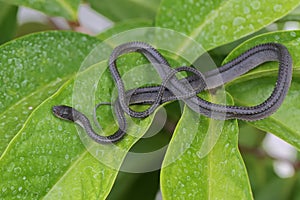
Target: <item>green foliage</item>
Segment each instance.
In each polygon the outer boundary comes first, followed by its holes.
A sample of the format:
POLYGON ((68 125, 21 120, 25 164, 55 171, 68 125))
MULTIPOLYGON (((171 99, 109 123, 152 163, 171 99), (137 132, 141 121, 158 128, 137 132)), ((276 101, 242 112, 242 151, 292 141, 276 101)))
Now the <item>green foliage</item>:
POLYGON ((0 31, 0 44, 1 44, 10 40, 13 39, 13 38, 15 34, 15 30, 17 25, 16 22, 16 16, 18 8, 15 6, 10 5, 5 3, 0 2, 0 31))
MULTIPOLYGON (((207 50, 211 49, 224 44, 228 43, 255 32, 285 15, 290 11, 299 5, 299 1, 295 0, 283 3, 279 0, 265 0, 261 1, 255 0, 248 0, 244 1, 234 0, 222 0, 208 1, 202 0, 180 1, 164 0, 160 6, 156 20, 156 25, 161 27, 168 28, 184 33, 198 42, 207 50)), ((178 48, 184 48, 188 47, 188 44, 183 44, 178 48)))
POLYGON ((46 0, 0 0, 7 3, 16 5, 21 6, 25 6, 34 9, 36 9, 46 14, 53 16, 60 16, 70 20, 74 20, 77 19, 77 11, 80 1, 81 0, 50 0, 52 1, 46 0))
POLYGON ((113 35, 123 32, 127 30, 143 27, 151 27, 152 25, 152 21, 150 20, 140 20, 132 19, 134 20, 129 20, 115 24, 113 28, 109 29, 106 31, 98 35, 97 38, 98 38, 103 41, 109 38, 113 35))
POLYGON ((69 32, 50 32, 27 36, 19 40, 16 40, 1 46, 0 50, 1 64, 0 62, 1 72, 1 81, 5 87, 2 87, 0 92, 2 100, 0 105, 1 115, 1 128, 0 153, 2 154, 9 143, 21 128, 33 110, 52 94, 79 69, 81 63, 98 40, 85 35, 69 32), (72 53, 76 51, 76 54, 72 53))
POLYGON ((136 0, 132 1, 116 0, 112 1, 108 0, 88 0, 88 1, 94 9, 111 20, 116 22, 123 21, 130 19, 138 19, 136 18, 148 19, 153 20, 156 14, 156 11, 158 7, 161 0, 154 0, 150 1, 144 0, 136 0))
MULTIPOLYGON (((245 167, 237 147, 238 139, 238 128, 236 120, 229 120, 224 123, 222 121, 209 119, 198 115, 185 106, 185 109, 175 131, 164 160, 164 164, 161 173, 162 194, 164 199, 178 199, 185 196, 191 199, 252 199, 252 196, 247 176, 245 167), (208 142, 212 142, 215 134, 219 134, 218 141, 207 155, 203 155, 204 151, 200 147, 207 142, 206 137, 211 137, 208 142)), ((211 97, 209 100, 213 100, 211 97)))
MULTIPOLYGON (((243 145, 247 143, 247 148, 260 148, 264 136, 261 132, 271 132, 300 150, 300 106, 299 102, 300 94, 299 70, 300 66, 300 31, 284 31, 270 32, 267 26, 272 23, 281 27, 284 22, 291 20, 298 21, 298 12, 289 13, 300 4, 299 1, 293 0, 286 2, 266 0, 260 1, 217 0, 211 1, 200 0, 180 1, 169 0, 141 1, 88 1, 96 11, 117 23, 110 29, 94 37, 71 31, 48 31, 27 35, 21 38, 15 39, 17 6, 26 6, 40 11, 51 16, 60 16, 76 24, 77 12, 80 1, 62 0, 49 1, 43 0, 12 1, 0 0, 0 44, 9 41, 0 47, 0 199, 118 199, 122 198, 141 199, 146 188, 150 188, 147 194, 153 199, 158 187, 158 171, 143 175, 117 174, 125 164, 150 166, 155 162, 151 159, 144 163, 134 163, 126 161, 126 155, 132 151, 142 152, 149 150, 149 146, 165 145, 173 134, 164 158, 160 174, 160 189, 164 199, 254 199, 299 199, 299 173, 288 179, 280 179, 274 173, 272 167, 273 157, 260 160, 254 154, 243 152, 243 145), (182 114, 176 104, 164 105, 170 117, 168 123, 175 126, 175 130, 166 126, 157 137, 148 142, 141 138, 147 131, 155 119, 154 115, 143 119, 132 119, 126 137, 115 145, 99 145, 87 137, 84 131, 73 124, 56 118, 51 112, 51 106, 62 104, 78 106, 88 117, 92 119, 93 106, 100 101, 111 101, 114 90, 114 84, 110 74, 106 69, 108 55, 92 50, 101 42, 121 32, 136 28, 151 26, 161 27, 180 32, 200 43, 207 50, 222 51, 226 57, 224 64, 255 45, 268 42, 276 42, 284 44, 292 55, 294 67, 292 84, 286 99, 280 109, 270 117, 254 122, 240 123, 236 120, 218 121, 201 116, 184 105, 182 114), (250 130, 251 134, 239 135, 244 130, 250 130), (253 38, 244 39, 250 35, 257 35, 253 38), (97 99, 91 98, 93 91, 97 99)), ((253 105, 261 102, 269 96, 276 80, 278 64, 269 62, 227 84, 223 89, 214 94, 204 93, 198 94, 210 101, 221 103, 240 105, 253 105)), ((100 134, 108 135, 116 131, 117 126, 112 114, 113 110, 108 106, 100 109, 98 119, 104 130, 100 134)), ((148 63, 141 55, 131 54, 118 59, 122 74, 133 70, 135 66, 148 63)), ((182 65, 184 61, 168 52, 162 51, 173 67, 182 65)), ((190 44, 187 40, 173 42, 177 45, 174 53, 189 50, 190 44)), ((147 81, 157 79, 144 72, 133 71, 138 79, 147 81)), ((164 40, 169 42, 170 35, 163 35, 164 40)), ((216 54, 213 59, 221 59, 216 54)), ((134 84, 130 87, 138 87, 134 84)))
MULTIPOLYGON (((299 101, 300 95, 299 91, 300 87, 298 79, 299 75, 299 62, 300 50, 299 46, 300 40, 299 41, 300 31, 286 31, 284 32, 280 32, 263 35, 247 41, 234 51, 232 53, 226 60, 232 59, 233 55, 237 55, 256 44, 271 42, 276 42, 281 43, 287 46, 292 56, 294 72, 292 84, 288 94, 284 102, 276 113, 268 118, 250 123, 260 129, 274 134, 291 144, 299 150, 300 148, 300 129, 298 121, 299 121, 300 113, 299 101)), ((265 65, 247 74, 228 84, 228 90, 234 97, 236 103, 242 105, 254 105, 262 102, 271 94, 277 75, 277 63, 265 65), (258 84, 261 87, 257 87, 258 84)))

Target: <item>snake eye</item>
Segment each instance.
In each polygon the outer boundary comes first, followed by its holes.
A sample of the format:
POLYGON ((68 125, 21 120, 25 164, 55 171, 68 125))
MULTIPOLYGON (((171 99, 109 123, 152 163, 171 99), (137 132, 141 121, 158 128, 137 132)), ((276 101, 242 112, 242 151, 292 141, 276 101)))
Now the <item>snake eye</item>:
POLYGON ((53 106, 52 109, 53 114, 57 117, 63 119, 71 121, 74 121, 73 114, 73 108, 68 106, 62 105, 58 105, 60 106, 53 106))

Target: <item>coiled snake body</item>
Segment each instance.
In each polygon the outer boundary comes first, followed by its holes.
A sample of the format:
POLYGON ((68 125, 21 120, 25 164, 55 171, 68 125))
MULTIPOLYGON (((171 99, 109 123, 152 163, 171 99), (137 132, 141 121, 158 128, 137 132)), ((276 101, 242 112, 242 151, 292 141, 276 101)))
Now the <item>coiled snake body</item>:
POLYGON ((291 83, 292 75, 292 59, 286 47, 277 43, 267 43, 256 46, 250 49, 235 59, 220 67, 202 74, 201 72, 194 68, 184 66, 172 69, 167 61, 158 51, 148 44, 141 42, 130 42, 121 45, 115 48, 112 53, 109 60, 109 68, 118 90, 119 95, 114 105, 114 109, 119 125, 119 129, 113 134, 109 136, 102 136, 96 133, 92 128, 89 120, 85 115, 73 108, 65 105, 54 106, 52 110, 55 116, 67 120, 75 122, 85 129, 86 133, 94 140, 99 143, 113 143, 121 140, 126 133, 127 127, 125 113, 132 117, 139 118, 145 118, 151 114, 162 104, 169 101, 180 100, 184 100, 191 109, 208 117, 219 119, 238 119, 252 121, 261 119, 269 116, 277 110, 282 103, 287 93, 291 83), (269 97, 263 103, 253 106, 236 106, 215 104, 207 101, 196 95, 204 90, 209 90, 219 87, 241 75, 244 74, 262 64, 270 61, 277 61, 279 64, 278 77, 274 89, 269 97), (126 91, 116 64, 117 57, 130 52, 138 52, 144 55, 153 65, 163 80, 161 85, 157 86, 139 88, 126 91), (141 112, 134 111, 129 106, 135 104, 144 104, 151 105, 149 108, 141 112), (180 71, 188 71, 194 75, 181 79, 177 79, 175 74, 180 71))

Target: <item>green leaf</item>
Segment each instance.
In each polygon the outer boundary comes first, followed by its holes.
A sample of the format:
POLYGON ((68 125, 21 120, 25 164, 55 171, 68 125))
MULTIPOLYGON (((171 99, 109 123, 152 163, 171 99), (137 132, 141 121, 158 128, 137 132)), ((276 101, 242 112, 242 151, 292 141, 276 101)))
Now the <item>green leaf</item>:
POLYGON ((294 11, 290 13, 286 16, 278 20, 277 23, 284 23, 290 21, 299 21, 300 19, 300 7, 297 7, 294 11))
POLYGON ((24 24, 23 24, 18 27, 16 35, 17 35, 16 37, 24 36, 30 34, 39 32, 43 32, 52 30, 56 30, 55 29, 52 25, 48 24, 46 24, 38 22, 29 22, 24 24))
POLYGON ((14 6, 1 2, 0 3, 0 44, 4 43, 12 39, 15 35, 16 28, 17 24, 16 21, 16 17, 18 9, 18 7, 14 6))
POLYGON ((116 22, 120 21, 124 21, 129 19, 140 18, 146 19, 153 20, 156 14, 157 9, 161 0, 154 0, 150 1, 144 0, 137 0, 131 1, 125 0, 113 0, 115 1, 107 0, 88 0, 88 1, 91 5, 91 7, 97 11, 111 20, 116 22))
POLYGON ((122 22, 117 23, 111 28, 103 32, 96 37, 104 41, 106 39, 122 32, 137 28, 144 27, 151 27, 152 23, 153 22, 149 20, 133 19, 134 20, 130 20, 122 22))
MULTIPOLYGON (((299 150, 300 148, 300 128, 299 123, 300 111, 299 102, 300 94, 299 70, 300 62, 299 61, 300 52, 299 41, 300 31, 284 31, 282 32, 278 32, 262 35, 246 42, 232 52, 232 53, 225 61, 225 63, 243 52, 247 49, 258 44, 270 42, 275 42, 283 44, 287 47, 292 56, 293 60, 294 73, 292 83, 286 98, 281 106, 276 113, 265 119, 248 123, 264 131, 271 132, 294 146, 299 150)), ((245 75, 238 78, 227 85, 227 89, 233 96, 236 103, 240 105, 252 105, 260 103, 267 99, 274 87, 275 82, 277 78, 278 63, 272 62, 274 63, 267 63, 245 75)))
POLYGON ((77 72, 82 62, 99 41, 99 40, 82 34, 69 32, 46 32, 44 33, 34 34, 5 44, 0 47, 0 81, 2 84, 0 91, 0 146, 0 156, 11 140, 21 128, 32 111, 42 102, 57 90, 70 76, 77 72))
POLYGON ((166 154, 161 172, 161 178, 162 194, 164 199, 182 199, 185 197, 189 199, 252 199, 251 191, 245 167, 238 149, 238 126, 236 120, 229 120, 223 121, 210 119, 200 115, 191 110, 187 107, 185 107, 181 118, 177 126, 166 154), (213 142, 213 148, 208 151, 204 152, 203 148, 208 141, 208 145, 213 142))
MULTIPOLYGON (((29 50, 47 57, 37 58, 30 56, 26 56, 24 48, 34 46, 33 41, 29 42, 29 38, 41 41, 41 33, 21 40, 23 54, 18 53, 26 62, 26 66, 38 61, 42 61, 41 65, 47 65, 47 58, 56 52, 56 58, 69 63, 64 63, 71 73, 60 77, 53 70, 59 70, 63 66, 42 71, 36 71, 36 63, 33 69, 29 68, 26 72, 40 79, 40 88, 32 90, 38 94, 44 91, 49 94, 49 88, 43 86, 43 81, 48 77, 41 77, 45 74, 49 76, 58 77, 59 81, 52 81, 57 90, 57 82, 61 84, 61 79, 65 78, 69 80, 51 97, 38 104, 18 133, 9 144, 0 159, 0 195, 0 199, 10 199, 16 196, 22 199, 105 199, 111 188, 125 156, 131 147, 145 132, 152 121, 152 117, 141 120, 134 120, 130 121, 126 137, 115 145, 101 145, 92 141, 82 129, 76 129, 75 125, 54 117, 51 111, 53 105, 64 104, 74 106, 92 119, 94 105, 100 101, 111 101, 114 93, 114 84, 105 62, 88 67, 95 60, 89 61, 89 57, 98 60, 99 52, 92 52, 81 69, 80 73, 75 76, 72 69, 73 62, 81 62, 78 55, 66 47, 62 48, 74 53, 68 55, 63 51, 68 60, 64 60, 57 49, 52 49, 52 45, 57 46, 55 38, 68 33, 55 33, 44 33, 51 43, 42 46, 50 51, 44 52, 40 49, 36 48, 29 50)), ((118 59, 121 74, 124 74, 123 80, 129 80, 125 88, 135 88, 140 81, 150 82, 155 79, 148 74, 154 72, 153 68, 147 67, 143 70, 135 69, 135 66, 148 63, 146 59, 138 54, 129 54, 118 59)), ((99 119, 104 130, 101 134, 112 134, 117 128, 110 107, 103 107, 100 113, 99 119)), ((66 37, 62 40, 74 49, 77 43, 84 44, 83 40, 87 41, 88 37, 80 35, 75 42, 66 37)), ((96 45, 98 40, 93 40, 96 45)), ((11 76, 6 80, 12 80, 11 76)), ((85 47, 76 46, 81 49, 85 47)), ((10 51, 5 51, 9 55, 10 51)))
MULTIPOLYGON (((234 0, 213 0, 215 1, 197 0, 183 1, 163 0, 159 9, 156 19, 156 26, 167 28, 183 33, 200 43, 206 50, 208 50, 226 43, 233 41, 250 34, 264 27, 285 15, 300 4, 298 0, 292 0, 284 3, 280 0, 265 0, 261 1, 255 0, 248 0, 244 1, 234 0)), ((182 41, 178 49, 186 49, 189 45, 187 41, 182 41)))
MULTIPOLYGON (((88 138, 85 132, 81 129, 76 130, 75 125, 59 119, 55 117, 51 112, 51 106, 60 104, 73 105, 75 96, 74 89, 77 83, 71 80, 64 84, 62 88, 35 109, 26 122, 23 127, 10 144, 0 159, 1 199, 10 199, 16 196, 22 199, 38 199, 43 197, 45 199, 105 199, 109 192, 116 177, 119 168, 127 152, 130 148, 142 135, 147 129, 152 118, 150 117, 144 120, 138 120, 135 125, 129 127, 126 137, 116 145, 101 145, 88 138), (82 142, 87 141, 83 147, 82 142), (78 132, 82 139, 78 138, 78 132)), ((94 90, 85 90, 98 83, 99 77, 101 77, 98 87, 101 99, 110 99, 110 92, 102 92, 108 89, 111 90, 112 80, 108 71, 104 72, 107 67, 106 62, 101 63, 88 68, 80 73, 75 80, 80 82, 83 89, 79 91, 84 96, 79 100, 87 103, 79 106, 94 105, 95 102, 90 101, 92 97, 88 94, 94 90)), ((115 130, 115 124, 110 112, 102 112, 101 125, 105 123, 104 130, 105 134, 112 134, 115 130)), ((89 118, 92 112, 83 108, 83 111, 89 118)))
POLYGON ((77 18, 77 10, 80 3, 80 0, 50 0, 52 1, 46 0, 0 0, 7 3, 16 5, 21 6, 23 6, 38 10, 48 15, 53 16, 60 16, 65 18, 69 20, 76 20, 77 18))

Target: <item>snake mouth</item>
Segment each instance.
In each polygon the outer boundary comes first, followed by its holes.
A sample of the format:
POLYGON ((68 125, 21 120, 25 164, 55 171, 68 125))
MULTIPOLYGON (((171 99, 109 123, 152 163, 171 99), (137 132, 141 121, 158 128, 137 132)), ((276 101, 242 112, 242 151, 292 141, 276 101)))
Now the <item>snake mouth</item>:
POLYGON ((53 106, 52 108, 52 112, 55 114, 57 114, 59 110, 59 106, 53 106))
POLYGON ((62 119, 70 121, 74 121, 74 116, 73 118, 74 113, 74 109, 72 107, 64 105, 56 105, 58 106, 53 106, 52 109, 53 114, 57 117, 62 119))
POLYGON ((62 118, 60 113, 61 109, 61 108, 60 104, 59 106, 53 106, 52 109, 52 113, 57 117, 62 118))

